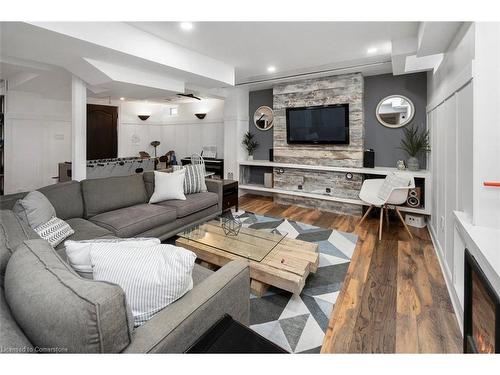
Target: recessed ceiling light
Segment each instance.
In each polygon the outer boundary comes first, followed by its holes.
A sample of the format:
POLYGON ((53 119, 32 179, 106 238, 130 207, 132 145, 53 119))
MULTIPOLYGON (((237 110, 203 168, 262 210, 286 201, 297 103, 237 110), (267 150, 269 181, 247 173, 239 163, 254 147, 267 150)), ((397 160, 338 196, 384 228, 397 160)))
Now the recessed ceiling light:
POLYGON ((193 29, 193 24, 190 22, 182 22, 181 21, 180 26, 184 31, 189 31, 193 29))
POLYGON ((120 100, 123 101, 126 99, 124 97, 120 97, 120 100))
POLYGON ((268 72, 271 73, 272 73, 276 71, 276 67, 274 66, 269 66, 267 69, 268 72))
POLYGON ((368 48, 367 51, 368 54, 375 54, 378 50, 377 48, 373 47, 372 48, 368 48))

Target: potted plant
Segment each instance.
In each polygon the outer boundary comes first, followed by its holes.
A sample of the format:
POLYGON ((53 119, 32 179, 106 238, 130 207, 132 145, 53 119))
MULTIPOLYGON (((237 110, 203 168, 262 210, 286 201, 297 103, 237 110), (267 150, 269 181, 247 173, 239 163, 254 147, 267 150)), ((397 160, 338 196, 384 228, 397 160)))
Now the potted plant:
POLYGON ((406 152, 409 157, 407 161, 407 166, 409 170, 414 171, 418 171, 420 167, 418 157, 422 152, 430 152, 429 135, 427 130, 420 130, 416 127, 412 125, 407 127, 403 129, 404 135, 403 139, 401 141, 401 145, 399 148, 406 152))
POLYGON ((249 132, 246 132, 243 138, 243 139, 242 143, 246 150, 248 155, 248 160, 253 160, 253 154, 259 145, 257 141, 254 140, 255 135, 249 132))

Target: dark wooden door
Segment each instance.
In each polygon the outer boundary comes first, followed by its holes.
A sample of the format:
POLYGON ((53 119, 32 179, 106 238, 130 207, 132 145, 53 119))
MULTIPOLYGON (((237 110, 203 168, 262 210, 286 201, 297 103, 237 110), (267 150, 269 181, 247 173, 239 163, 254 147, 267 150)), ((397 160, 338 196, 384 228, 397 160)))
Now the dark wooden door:
POLYGON ((103 159, 108 158, 116 158, 118 145, 117 132, 118 107, 99 105, 87 104, 87 160, 103 159))

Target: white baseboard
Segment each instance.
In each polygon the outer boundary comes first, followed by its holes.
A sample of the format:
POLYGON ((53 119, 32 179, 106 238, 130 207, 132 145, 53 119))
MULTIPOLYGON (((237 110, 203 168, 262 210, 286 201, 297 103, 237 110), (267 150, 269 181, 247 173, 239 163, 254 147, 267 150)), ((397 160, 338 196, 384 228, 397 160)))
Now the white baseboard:
POLYGON ((452 275, 445 261, 442 249, 437 239, 437 236, 433 228, 429 223, 428 228, 435 251, 444 277, 448 292, 450 296, 455 315, 456 315, 461 333, 463 337, 463 313, 458 295, 457 294, 454 287, 452 275))

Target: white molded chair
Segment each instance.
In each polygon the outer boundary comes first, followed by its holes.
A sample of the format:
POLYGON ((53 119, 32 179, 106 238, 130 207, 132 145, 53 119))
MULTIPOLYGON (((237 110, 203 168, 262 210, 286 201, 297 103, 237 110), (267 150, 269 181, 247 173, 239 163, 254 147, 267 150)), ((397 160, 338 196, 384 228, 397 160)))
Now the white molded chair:
POLYGON ((403 186, 392 186, 386 199, 382 199, 379 194, 380 191, 386 179, 368 179, 364 181, 359 196, 361 200, 370 206, 358 224, 361 224, 369 214, 373 207, 377 207, 380 208, 379 241, 382 239, 383 215, 385 209, 385 211, 387 224, 389 224, 388 215, 388 208, 394 208, 398 216, 402 222, 411 239, 413 237, 402 216, 397 206, 406 202, 409 190, 415 188, 414 177, 407 173, 395 173, 397 176, 407 180, 407 182, 400 184, 403 186))

